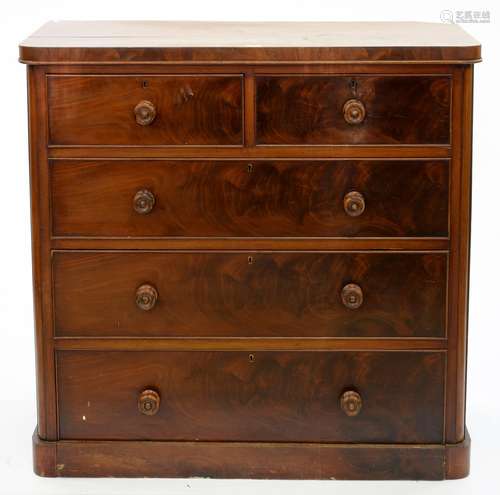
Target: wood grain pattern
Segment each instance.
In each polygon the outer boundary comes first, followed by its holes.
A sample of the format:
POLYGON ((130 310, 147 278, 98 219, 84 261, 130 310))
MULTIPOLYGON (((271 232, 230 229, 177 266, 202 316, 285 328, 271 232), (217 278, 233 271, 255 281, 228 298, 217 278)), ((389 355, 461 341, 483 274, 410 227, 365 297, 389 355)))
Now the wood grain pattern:
POLYGON ((304 22, 296 23, 284 22, 246 23, 232 22, 146 22, 64 21, 49 23, 20 45, 20 59, 26 63, 80 63, 118 63, 123 65, 140 62, 168 64, 210 62, 218 64, 268 62, 279 63, 360 62, 365 63, 385 61, 408 64, 417 61, 440 63, 480 61, 481 45, 455 24, 405 22, 368 22, 358 23, 304 22))
POLYGON ((172 65, 181 63, 187 65, 212 64, 216 66, 232 64, 311 64, 374 64, 385 63, 403 65, 410 65, 414 63, 435 64, 467 64, 481 61, 481 46, 463 47, 420 47, 340 48, 323 48, 319 47, 301 48, 196 48, 189 49, 167 48, 97 48, 26 47, 20 46, 20 62, 31 65, 52 65, 77 64, 81 66, 101 64, 105 66, 112 64, 131 66, 139 64, 172 65))
POLYGON ((467 432, 464 441, 457 444, 367 444, 239 442, 149 441, 42 441, 36 431, 33 437, 34 467, 36 474, 43 476, 71 476, 184 477, 198 476, 218 478, 338 479, 358 479, 381 480, 395 479, 426 480, 456 479, 466 477, 469 471, 470 438, 467 432))
POLYGON ((414 350, 421 351, 431 350, 446 351, 448 347, 446 338, 425 338, 419 337, 411 338, 399 337, 385 338, 331 337, 308 337, 278 338, 256 337, 251 339, 235 337, 212 337, 180 338, 158 337, 143 338, 131 337, 126 338, 106 337, 73 337, 58 336, 54 338, 56 350, 137 351, 167 351, 176 350, 180 351, 203 350, 248 350, 251 346, 252 350, 269 350, 292 351, 302 350, 321 351, 337 351, 341 350, 354 351, 410 351, 414 350))
POLYGON ((444 253, 395 253, 205 252, 57 252, 53 257, 56 333, 60 336, 183 336, 269 337, 310 336, 381 337, 440 337, 445 335, 445 320, 447 257, 444 253), (159 294, 155 307, 147 312, 140 310, 135 303, 137 287, 146 283, 153 285, 159 294), (343 306, 341 295, 342 288, 349 283, 356 283, 362 288, 364 296, 363 306, 354 311, 343 306))
POLYGON ((431 66, 424 61, 405 65, 387 63, 383 61, 371 64, 347 63, 334 64, 330 63, 314 63, 314 65, 293 63, 277 63, 261 64, 257 62, 249 64, 226 64, 222 61, 217 65, 210 63, 200 63, 195 65, 187 64, 172 64, 167 67, 162 64, 143 63, 139 61, 129 65, 125 64, 109 64, 105 67, 101 64, 75 64, 68 61, 67 63, 53 64, 42 68, 47 74, 80 75, 110 74, 121 75, 140 74, 151 74, 162 75, 185 74, 192 75, 195 69, 199 74, 226 75, 234 74, 238 75, 245 74, 282 75, 287 74, 320 75, 332 74, 352 76, 354 74, 391 74, 399 75, 403 74, 414 75, 435 75, 442 74, 449 77, 456 66, 452 64, 435 64, 431 66))
MULTIPOLYGON (((284 25, 219 26, 196 24, 199 42, 168 33, 178 46, 150 33, 166 24, 129 24, 147 30, 148 38, 79 36, 73 22, 50 25, 71 32, 32 38, 19 49, 28 67, 33 256, 37 358, 38 429, 34 439, 34 471, 43 476, 182 476, 375 479, 452 479, 468 475, 470 443, 465 426, 465 396, 472 131, 472 64, 481 55, 478 42, 465 42, 459 26, 402 24, 362 30, 348 25, 303 25, 304 32, 284 25), (354 398, 359 407, 351 418, 341 408, 341 397, 354 398), (263 46, 247 46, 242 39, 257 32, 263 46), (359 291, 346 294, 351 310, 342 304, 342 288, 358 286, 359 291), (141 392, 146 411, 157 410, 154 416, 140 414, 141 392), (218 47, 208 41, 233 33, 218 47), (153 299, 157 301, 145 311, 136 305, 153 299), (60 440, 75 434, 86 440, 60 440)), ((95 29, 108 24, 82 23, 83 29, 95 29)), ((192 34, 190 23, 176 26, 192 34)))
POLYGON ((448 193, 449 187, 448 160, 346 161, 306 161, 228 161, 56 160, 51 162, 52 218, 53 234, 58 236, 129 237, 332 237, 344 236, 375 237, 420 236, 425 237, 446 236, 448 231, 448 193), (365 201, 365 210, 355 219, 346 214, 344 196, 354 190, 361 191, 365 201), (133 197, 143 190, 149 191, 154 197, 154 207, 145 215, 140 215, 134 210, 133 197))
POLYGON ((110 75, 78 76, 49 76, 48 81, 49 123, 50 143, 61 145, 159 145, 241 145, 243 140, 242 111, 242 78, 238 76, 156 76, 147 74, 142 76, 114 76, 110 75), (150 125, 144 126, 137 124, 134 112, 136 105, 146 99, 156 106, 156 117, 150 125))
POLYGON ((451 227, 450 234, 450 275, 449 314, 448 319, 450 323, 447 389, 447 403, 451 406, 447 409, 446 438, 449 443, 458 443, 465 439, 466 431, 465 418, 468 316, 468 294, 471 209, 472 175, 472 123, 473 75, 472 67, 455 68, 456 92, 457 96, 453 102, 454 127, 453 142, 453 157, 451 169, 451 178, 454 186, 450 198, 451 227))
POLYGON ((53 440, 57 439, 56 409, 55 366, 53 342, 53 296, 52 289, 50 231, 45 227, 50 224, 49 185, 49 165, 47 157, 47 126, 46 76, 44 69, 39 67, 28 67, 29 134, 30 140, 29 154, 30 168, 32 256, 35 336, 36 349, 37 417, 37 427, 40 434, 44 439, 53 440))
POLYGON ((112 352, 78 352, 58 351, 57 356, 59 399, 59 429, 61 439, 197 440, 256 441, 306 441, 430 443, 441 443, 443 432, 444 353, 402 353, 255 352, 251 361, 248 352, 112 352), (155 416, 146 417, 137 410, 137 398, 145 387, 156 389, 163 399, 155 416), (355 387, 363 397, 363 410, 355 417, 346 416, 338 401, 346 388, 355 387))
POLYGON ((439 76, 356 76, 347 77, 301 76, 256 76, 256 140, 258 144, 305 145, 350 144, 446 144, 450 142, 450 116, 451 78, 439 76), (360 100, 366 108, 366 116, 360 124, 352 125, 345 121, 343 110, 345 102, 353 98, 360 100))
POLYGON ((216 251, 225 250, 245 251, 254 250, 279 250, 308 251, 312 250, 341 251, 351 250, 358 251, 378 251, 382 250, 393 251, 444 251, 448 249, 450 244, 448 238, 401 238, 397 237, 389 238, 359 238, 354 237, 344 238, 110 238, 74 237, 53 237, 51 241, 52 248, 57 250, 82 249, 98 250, 102 249, 121 250, 131 249, 140 251, 157 249, 162 250, 212 250, 216 251))
POLYGON ((185 441, 177 442, 147 441, 67 441, 48 442, 37 439, 33 442, 39 461, 35 466, 35 472, 41 476, 64 477, 174 477, 283 479, 352 479, 375 480, 403 479, 416 480, 443 480, 447 474, 444 470, 446 448, 442 445, 430 444, 360 444, 310 443, 216 442, 185 441), (46 463, 52 470, 45 470, 42 462, 46 463))
POLYGON ((226 159, 310 159, 376 159, 439 159, 451 157, 451 145, 393 145, 389 146, 371 145, 358 145, 354 147, 342 145, 321 145, 289 146, 275 145, 239 147, 217 146, 149 146, 143 147, 127 146, 63 146, 49 145, 48 156, 52 159, 93 159, 97 157, 103 159, 196 159, 200 160, 215 159, 221 160, 226 159))
POLYGON ((20 46, 43 47, 90 47, 129 48, 134 47, 145 48, 145 37, 149 47, 174 47, 183 48, 205 47, 209 48, 224 47, 232 48, 253 46, 257 48, 274 47, 343 47, 351 49, 357 47, 365 49, 369 47, 470 47, 479 45, 478 41, 457 25, 453 24, 413 22, 243 22, 213 21, 209 22, 187 21, 49 21, 28 38, 22 42, 20 46))
POLYGON ((446 450, 445 465, 446 471, 445 475, 446 479, 461 479, 467 477, 470 471, 470 456, 471 440, 466 427, 464 433, 464 438, 461 442, 454 444, 446 444, 446 450))

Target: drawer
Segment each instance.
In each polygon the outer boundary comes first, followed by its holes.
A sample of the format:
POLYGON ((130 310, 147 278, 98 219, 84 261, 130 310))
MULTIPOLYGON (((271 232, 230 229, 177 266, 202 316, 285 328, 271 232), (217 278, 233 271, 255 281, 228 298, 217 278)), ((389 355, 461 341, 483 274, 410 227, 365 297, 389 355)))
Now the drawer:
POLYGON ((343 442, 441 443, 443 434, 445 353, 436 352, 366 352, 184 351, 148 352, 58 351, 57 366, 59 434, 61 439, 112 439, 241 441, 343 442))
POLYGON ((331 161, 226 161, 56 160, 51 162, 51 196, 53 233, 59 236, 127 237, 211 237, 272 237, 405 236, 448 236, 449 164, 447 160, 331 161))
POLYGON ((256 115, 257 123, 256 136, 258 144, 301 145, 356 144, 380 144, 391 145, 414 144, 450 144, 450 119, 451 77, 445 76, 356 76, 351 77, 327 76, 263 76, 256 79, 257 96, 256 105, 256 115))
POLYGON ((174 76, 134 75, 121 76, 101 75, 79 76, 48 76, 49 133, 50 144, 58 145, 242 145, 242 77, 238 75, 232 76, 194 76, 184 75, 174 76))
POLYGON ((445 333, 447 254, 441 253, 236 252, 80 252, 60 251, 53 254, 54 297, 56 334, 64 336, 267 337, 443 337, 445 333))

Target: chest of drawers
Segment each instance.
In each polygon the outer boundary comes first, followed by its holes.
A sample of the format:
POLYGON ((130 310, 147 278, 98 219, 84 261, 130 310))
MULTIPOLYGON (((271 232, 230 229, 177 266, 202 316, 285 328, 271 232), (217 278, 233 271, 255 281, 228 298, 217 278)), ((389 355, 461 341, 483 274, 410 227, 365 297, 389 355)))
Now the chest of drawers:
POLYGON ((469 243, 473 63, 480 60, 480 45, 455 25, 404 23, 274 23, 62 22, 48 24, 20 45, 20 60, 28 65, 33 253, 39 421, 34 436, 34 471, 43 476, 188 476, 271 478, 404 479, 460 478, 468 474, 470 441, 465 426, 465 393, 469 243))

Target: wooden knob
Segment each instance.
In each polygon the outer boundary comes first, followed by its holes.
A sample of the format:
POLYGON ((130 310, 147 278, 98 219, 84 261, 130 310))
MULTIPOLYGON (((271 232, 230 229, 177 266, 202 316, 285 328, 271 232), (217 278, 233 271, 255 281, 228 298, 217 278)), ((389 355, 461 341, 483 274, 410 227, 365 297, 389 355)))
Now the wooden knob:
POLYGON ((143 126, 147 126, 151 124, 155 120, 156 114, 156 109, 153 103, 146 100, 142 100, 135 106, 134 111, 135 115, 137 124, 143 126))
POLYGON ((361 287, 355 284, 350 284, 345 285, 341 292, 341 298, 344 305, 345 306, 350 309, 356 309, 360 307, 363 303, 363 293, 361 287))
POLYGON ((151 212, 155 204, 155 198, 152 192, 148 190, 139 190, 135 195, 133 201, 133 206, 135 211, 140 214, 147 214, 151 212))
POLYGON ((363 103, 359 100, 355 99, 350 99, 344 104, 343 111, 344 118, 347 123, 353 125, 360 124, 365 119, 366 113, 365 107, 363 103))
POLYGON ((158 293, 156 289, 151 285, 147 284, 143 284, 137 289, 136 294, 136 304, 141 310, 148 311, 152 309, 155 305, 158 298, 158 293))
POLYGON ((362 408, 362 399, 359 393, 355 391, 350 390, 343 393, 340 398, 340 406, 344 413, 348 416, 357 416, 360 412, 362 408))
POLYGON ((155 391, 150 389, 146 389, 139 395, 138 404, 138 408, 141 414, 150 416, 154 415, 158 412, 160 405, 160 398, 159 394, 155 391))
POLYGON ((361 215, 365 209, 365 202, 364 198, 362 194, 356 191, 348 192, 344 197, 344 209, 346 214, 352 217, 356 217, 361 215))

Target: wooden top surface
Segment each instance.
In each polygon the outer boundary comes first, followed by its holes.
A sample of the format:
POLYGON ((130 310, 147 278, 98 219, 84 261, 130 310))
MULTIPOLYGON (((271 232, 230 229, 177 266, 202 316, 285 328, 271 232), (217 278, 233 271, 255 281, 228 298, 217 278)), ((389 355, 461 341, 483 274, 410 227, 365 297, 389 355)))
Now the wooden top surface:
POLYGON ((261 62, 278 63, 338 62, 473 62, 480 60, 480 44, 455 24, 404 22, 366 22, 352 23, 330 22, 205 22, 127 21, 62 21, 49 22, 20 44, 20 60, 26 63, 115 63, 119 62, 158 63, 218 63, 222 62, 243 63, 261 62))

